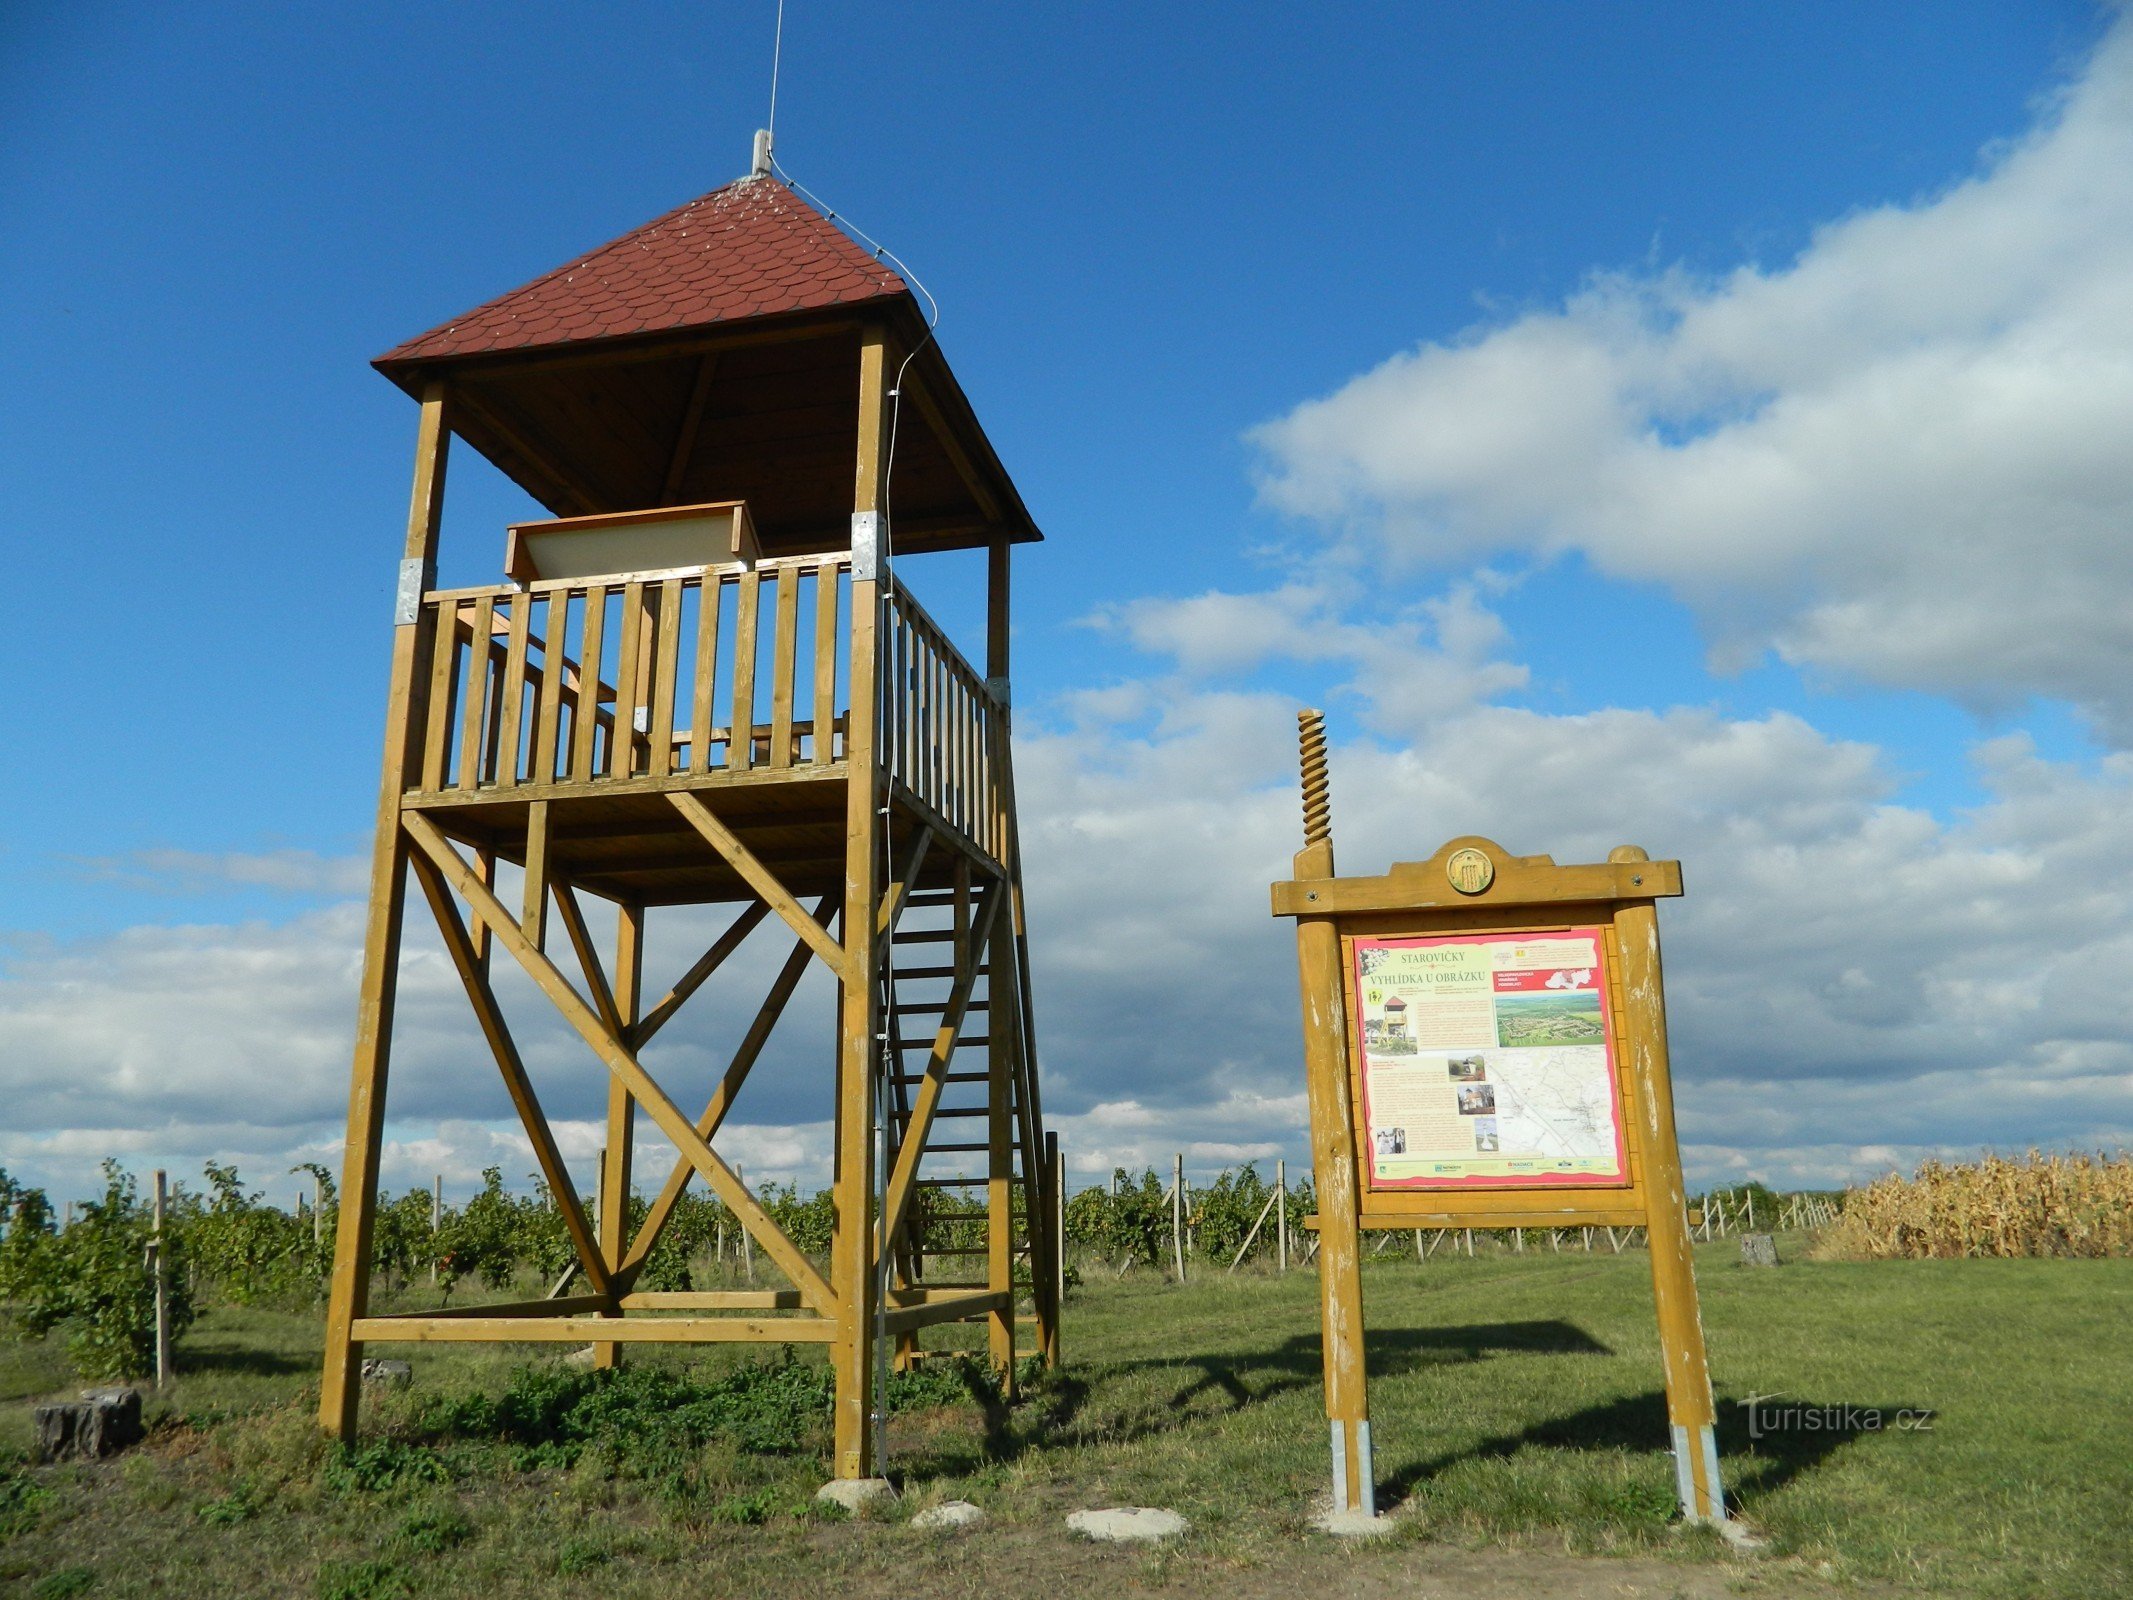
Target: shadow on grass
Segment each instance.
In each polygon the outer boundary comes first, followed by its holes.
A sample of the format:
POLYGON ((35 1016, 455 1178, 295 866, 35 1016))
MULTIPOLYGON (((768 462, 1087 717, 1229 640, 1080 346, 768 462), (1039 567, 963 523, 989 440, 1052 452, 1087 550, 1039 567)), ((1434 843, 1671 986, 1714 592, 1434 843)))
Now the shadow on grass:
MULTIPOLYGON (((1140 1416, 1107 1422, 1093 1435, 1108 1444, 1128 1443, 1175 1429, 1185 1422, 1231 1416, 1294 1391, 1319 1387, 1323 1374, 1320 1338, 1316 1333, 1294 1336, 1272 1349, 1158 1357, 1103 1364, 1096 1380, 1071 1372, 1054 1374, 1037 1387, 1019 1413, 993 1396, 973 1393, 985 1408, 982 1455, 995 1462, 1010 1462, 1037 1450, 1089 1442, 1080 1426, 1093 1400, 1100 1398, 1104 1379, 1146 1374, 1176 1374, 1179 1387, 1140 1416)), ((1449 1327, 1379 1330, 1368 1336, 1368 1359, 1372 1377, 1394 1377, 1432 1366, 1474 1363, 1496 1354, 1612 1355, 1611 1349, 1571 1323, 1556 1319, 1449 1327)))
MULTIPOLYGON (((1380 1483, 1380 1505, 1395 1505, 1425 1483, 1466 1461, 1508 1459, 1526 1448, 1643 1454, 1671 1452, 1671 1436, 1663 1390, 1654 1390, 1598 1404, 1402 1467, 1380 1483)), ((1816 1426, 1763 1427, 1752 1438, 1745 1406, 1720 1400, 1717 1432, 1722 1476, 1729 1499, 1739 1495, 1760 1498, 1804 1475, 1852 1441, 1883 1429, 1868 1419, 1893 1417, 1905 1408, 1837 1402, 1787 1402, 1819 1418, 1816 1426)))
POLYGON ((319 1364, 317 1356, 233 1345, 195 1344, 188 1341, 177 1353, 177 1364, 182 1375, 233 1375, 272 1377, 296 1374, 315 1374, 319 1364))

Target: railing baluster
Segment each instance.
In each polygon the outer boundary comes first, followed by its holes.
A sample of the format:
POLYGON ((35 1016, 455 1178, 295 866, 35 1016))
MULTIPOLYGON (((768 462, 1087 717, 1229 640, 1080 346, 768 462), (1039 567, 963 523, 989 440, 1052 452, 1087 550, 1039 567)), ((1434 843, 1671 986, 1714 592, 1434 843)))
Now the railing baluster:
POLYGON ((604 585, 589 585, 585 597, 578 672, 578 684, 573 713, 570 777, 574 782, 588 782, 597 776, 599 697, 603 666, 605 623, 609 591, 604 585))
POLYGON ((543 596, 542 659, 538 683, 535 750, 529 782, 547 785, 555 780, 561 709, 565 687, 566 640, 570 598, 568 590, 556 590, 543 596))
POLYGON ((431 658, 420 786, 431 793, 444 787, 458 671, 457 602, 430 602, 431 658))
POLYGON ((658 610, 655 619, 655 645, 651 653, 655 675, 648 764, 650 775, 663 778, 671 774, 673 767, 674 701, 679 659, 683 582, 676 577, 663 581, 658 594, 658 610))
POLYGON ((695 651, 690 769, 698 773, 713 770, 712 744, 713 714, 720 603, 724 580, 715 573, 706 573, 702 580, 695 651))
POLYGON ((836 756, 836 708, 840 563, 826 560, 815 567, 816 593, 813 708, 812 713, 813 739, 812 762, 818 766, 830 764, 836 756))
POLYGON ((755 692, 759 575, 753 568, 739 576, 736 593, 733 705, 728 751, 729 770, 748 771, 754 767, 755 692))
POLYGON ((785 566, 775 572, 776 605, 773 656, 772 708, 770 766, 785 769, 793 764, 793 707, 797 674, 796 645, 799 569, 785 566))
POLYGON ((622 641, 618 659, 618 680, 608 776, 625 779, 635 774, 640 719, 637 713, 644 686, 644 585, 640 582, 630 582, 624 588, 622 641))
POLYGON ((499 704, 498 729, 494 775, 498 787, 511 788, 518 784, 525 674, 530 632, 530 596, 521 594, 511 601, 508 639, 499 704))
POLYGON ((491 671, 493 598, 485 595, 476 601, 472 618, 462 714, 458 788, 471 791, 480 785, 483 762, 483 732, 491 671))

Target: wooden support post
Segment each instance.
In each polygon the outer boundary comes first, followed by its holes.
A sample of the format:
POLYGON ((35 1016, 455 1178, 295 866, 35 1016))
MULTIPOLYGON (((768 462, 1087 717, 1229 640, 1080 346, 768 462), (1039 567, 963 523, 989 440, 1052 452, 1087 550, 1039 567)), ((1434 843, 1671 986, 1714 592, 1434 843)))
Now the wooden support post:
POLYGON ((881 1063, 876 921, 886 789, 876 738, 880 580, 886 542, 880 525, 883 503, 890 354, 884 332, 871 326, 861 336, 853 524, 853 573, 847 752, 849 774, 845 840, 846 874, 833 1170, 835 1215, 830 1282, 838 1307, 831 1358, 835 1381, 833 1424, 834 1475, 841 1480, 875 1475, 878 1438, 874 1405, 877 1274, 874 1219, 875 1107, 881 1063))
MULTIPOLYGON (((1046 1132, 1045 1139, 1054 1244, 1052 1255, 1054 1305, 1063 1304, 1065 1289, 1065 1166, 1058 1133, 1046 1132)), ((1056 1352, 1051 1360, 1056 1364, 1056 1352)))
MULTIPOLYGON (((620 1078, 609 1077, 606 1134, 599 1175, 599 1246, 608 1270, 619 1274, 630 1241, 629 1198, 631 1194, 635 1101, 620 1078)), ((611 996, 625 1037, 634 1037, 640 1019, 644 914, 642 906, 624 905, 619 908, 611 996)), ((621 1348, 613 1341, 596 1341, 592 1349, 595 1369, 616 1366, 621 1348)))
POLYGON ((167 1174, 163 1168, 154 1171, 152 1258, 154 1277, 155 1384, 160 1389, 172 1380, 171 1335, 168 1295, 169 1282, 165 1230, 167 1199, 167 1174))
POLYGON ((1277 1160, 1277 1273, 1285 1274, 1288 1269, 1288 1233, 1286 1217, 1287 1194, 1286 1189, 1285 1162, 1285 1158, 1277 1160))
POLYGON ((549 824, 550 802, 543 800, 530 802, 527 811, 521 927, 526 939, 537 948, 545 949, 549 887, 549 824))
POLYGON ((416 685, 427 680, 429 631, 420 626, 420 596, 433 586, 449 444, 446 392, 441 380, 427 384, 422 403, 409 519, 401 568, 354 1049, 334 1267, 328 1308, 319 1416, 324 1429, 351 1443, 356 1431, 361 1350, 353 1325, 367 1313, 376 1190, 406 890, 409 845, 401 827, 401 801, 426 723, 426 708, 416 704, 416 685))
MULTIPOLYGON (((1721 1522, 1726 1515, 1715 1441, 1715 1409, 1697 1297, 1675 1123, 1655 904, 1647 901, 1626 903, 1617 912, 1622 991, 1629 1016, 1630 1068, 1642 1117, 1648 1243, 1661 1338, 1678 1491, 1684 1517, 1691 1522, 1721 1522)), ((1648 859, 1637 847, 1620 847, 1610 853, 1610 862, 1633 862, 1648 859)))
MULTIPOLYGON (((1334 1512, 1375 1512, 1374 1470, 1370 1442, 1361 1283, 1358 1172, 1346 1050, 1345 986, 1338 926, 1330 916, 1297 918, 1299 967, 1306 1047, 1306 1073, 1314 1147, 1314 1175, 1319 1219, 1320 1292, 1326 1405, 1331 1437, 1334 1512)), ((1293 875, 1297 880, 1334 878, 1335 864, 1330 828, 1330 799, 1322 715, 1312 710, 1299 716, 1305 846, 1293 859, 1293 875)))
MULTIPOLYGON (((745 1226, 738 1226, 740 1252, 743 1260, 745 1280, 752 1284, 755 1280, 755 1269, 751 1237, 745 1226)), ((745 1189, 746 1185, 744 1169, 737 1163, 734 1170, 737 1178, 745 1189)))
POLYGON ((1182 1152, 1174 1155, 1174 1175, 1171 1196, 1174 1272, 1178 1283, 1182 1285, 1186 1280, 1186 1270, 1183 1239, 1183 1189, 1182 1152))
POLYGON ((1016 1352, 1016 1322, 1013 1291, 1014 1231, 1014 1125, 1013 1086, 1018 1046, 1014 1004, 1014 937, 1010 916, 995 915, 985 960, 987 995, 987 1288, 1007 1296, 1004 1306, 988 1314, 988 1355, 1009 1399, 1013 1399, 1016 1352))

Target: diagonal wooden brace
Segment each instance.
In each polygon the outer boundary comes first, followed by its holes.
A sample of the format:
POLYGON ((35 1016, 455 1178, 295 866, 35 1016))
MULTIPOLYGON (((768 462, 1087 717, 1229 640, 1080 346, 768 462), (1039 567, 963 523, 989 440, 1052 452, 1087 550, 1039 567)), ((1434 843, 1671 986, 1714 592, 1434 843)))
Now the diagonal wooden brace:
MULTIPOLYGON (((780 972, 695 1128, 707 1144, 714 1138, 812 958, 806 941, 798 941, 780 972)), ((694 1168, 686 1158, 677 1161, 660 1193, 653 1201, 617 1271, 623 1282, 631 1285, 656 1243, 686 1187, 694 1168)), ((815 915, 826 926, 834 917, 839 896, 828 896, 821 903, 815 915)))
POLYGON ((435 915, 443 940, 468 994, 585 1273, 596 1295, 612 1297, 612 1284, 591 1223, 585 1215, 489 981, 473 949, 471 938, 438 867, 419 853, 410 857, 416 876, 435 915))
POLYGON ((552 884, 554 898, 568 938, 584 973, 593 1003, 604 1025, 619 1038, 627 1030, 574 890, 569 884, 559 880, 552 884))
POLYGON ((675 790, 666 797, 690 824, 829 967, 842 982, 851 980, 845 951, 800 905, 777 878, 693 793, 675 790))
POLYGON ((526 972, 651 1117, 658 1128, 690 1162, 793 1283, 808 1304, 828 1317, 837 1314, 838 1297, 727 1165, 708 1146, 684 1114, 548 958, 525 938, 517 921, 479 880, 433 823, 416 811, 407 811, 401 820, 408 836, 526 972))
POLYGON ((715 973, 771 910, 765 902, 756 901, 744 907, 738 917, 660 1001, 650 1009, 636 1025, 628 1040, 633 1049, 639 1051, 664 1027, 701 985, 715 973))
POLYGON ((921 824, 897 876, 883 893, 876 923, 876 934, 880 944, 879 960, 886 963, 894 931, 934 837, 932 824, 921 824))

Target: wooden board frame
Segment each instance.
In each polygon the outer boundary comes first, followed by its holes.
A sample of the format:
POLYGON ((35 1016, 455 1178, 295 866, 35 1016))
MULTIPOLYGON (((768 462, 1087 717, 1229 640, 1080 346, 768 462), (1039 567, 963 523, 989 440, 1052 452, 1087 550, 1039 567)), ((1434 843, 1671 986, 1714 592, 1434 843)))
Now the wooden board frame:
POLYGON ((1323 720, 1316 711, 1300 716, 1306 839, 1290 880, 1272 885, 1272 914, 1296 920, 1305 1035, 1304 1059, 1319 1200, 1321 1312, 1335 1512, 1376 1513, 1365 1363, 1360 1237, 1363 1230, 1450 1227, 1640 1226, 1647 1228, 1679 1498, 1686 1520, 1722 1523, 1725 1512, 1715 1441, 1715 1414, 1690 1252, 1667 1044, 1655 902, 1682 894, 1679 863, 1653 860, 1635 846, 1618 847, 1605 863, 1559 866, 1546 856, 1516 856, 1480 835, 1453 839, 1425 861, 1398 864, 1379 878, 1342 878, 1335 875, 1323 720), (1353 953, 1357 938, 1448 938, 1497 933, 1541 933, 1586 927, 1599 929, 1627 1182, 1613 1185, 1551 1185, 1385 1189, 1370 1186, 1353 953))

